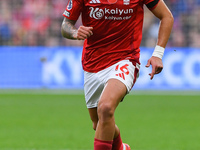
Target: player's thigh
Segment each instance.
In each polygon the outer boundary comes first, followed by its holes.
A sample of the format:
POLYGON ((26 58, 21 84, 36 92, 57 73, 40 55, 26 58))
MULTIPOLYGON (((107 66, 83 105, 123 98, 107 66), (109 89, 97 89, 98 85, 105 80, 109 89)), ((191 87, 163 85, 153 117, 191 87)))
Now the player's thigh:
POLYGON ((127 89, 125 85, 125 84, 120 81, 116 79, 109 79, 105 86, 100 98, 98 106, 98 110, 99 108, 102 109, 106 109, 102 111, 104 111, 108 110, 106 111, 113 113, 115 110, 120 101, 121 101, 126 94, 127 93, 127 89))
POLYGON ((123 60, 113 65, 104 71, 106 72, 105 86, 100 98, 98 106, 98 109, 100 106, 107 107, 111 107, 108 109, 112 109, 111 111, 113 112, 119 103, 124 97, 125 95, 129 93, 135 82, 137 78, 137 76, 139 69, 138 67, 133 65, 133 63, 128 60, 123 60))

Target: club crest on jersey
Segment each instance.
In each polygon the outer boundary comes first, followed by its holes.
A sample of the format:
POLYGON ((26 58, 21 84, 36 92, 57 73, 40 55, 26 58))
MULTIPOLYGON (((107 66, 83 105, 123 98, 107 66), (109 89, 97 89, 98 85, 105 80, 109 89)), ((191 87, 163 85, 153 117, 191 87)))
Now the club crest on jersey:
POLYGON ((111 4, 113 4, 117 2, 117 0, 106 0, 111 4))
POLYGON ((71 10, 73 5, 73 4, 72 0, 70 0, 67 6, 67 10, 71 10))
POLYGON ((129 5, 130 4, 130 0, 123 0, 123 4, 125 5, 129 5))

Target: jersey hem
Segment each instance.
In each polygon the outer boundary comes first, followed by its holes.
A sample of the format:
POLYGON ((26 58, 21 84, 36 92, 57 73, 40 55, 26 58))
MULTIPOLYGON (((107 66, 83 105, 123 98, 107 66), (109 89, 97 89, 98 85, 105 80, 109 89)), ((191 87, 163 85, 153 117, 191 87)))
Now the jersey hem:
POLYGON ((86 67, 82 66, 84 71, 92 73, 96 73, 110 67, 111 66, 123 60, 129 60, 135 67, 137 63, 138 64, 140 65, 140 62, 137 61, 132 59, 121 59, 117 61, 113 63, 112 63, 107 66, 97 69, 91 70, 93 69, 84 68, 86 67))

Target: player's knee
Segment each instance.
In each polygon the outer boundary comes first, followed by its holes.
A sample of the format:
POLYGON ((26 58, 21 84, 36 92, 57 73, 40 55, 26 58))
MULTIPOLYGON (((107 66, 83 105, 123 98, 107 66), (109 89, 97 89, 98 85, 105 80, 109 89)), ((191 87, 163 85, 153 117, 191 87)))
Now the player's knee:
POLYGON ((99 119, 104 120, 102 121, 106 121, 108 119, 112 118, 114 115, 114 108, 109 104, 105 104, 103 103, 99 105, 98 108, 98 113, 99 119))

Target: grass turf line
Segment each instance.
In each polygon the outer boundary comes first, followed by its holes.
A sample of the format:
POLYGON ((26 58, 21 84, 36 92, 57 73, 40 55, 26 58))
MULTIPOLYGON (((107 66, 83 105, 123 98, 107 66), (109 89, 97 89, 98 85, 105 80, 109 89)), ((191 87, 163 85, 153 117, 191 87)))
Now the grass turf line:
MULTIPOLYGON (((0 89, 0 94, 22 94, 45 95, 43 94, 50 95, 83 95, 84 93, 83 89, 48 89, 0 89)), ((134 89, 128 94, 131 95, 181 95, 200 96, 200 91, 198 90, 134 90, 134 89)))

